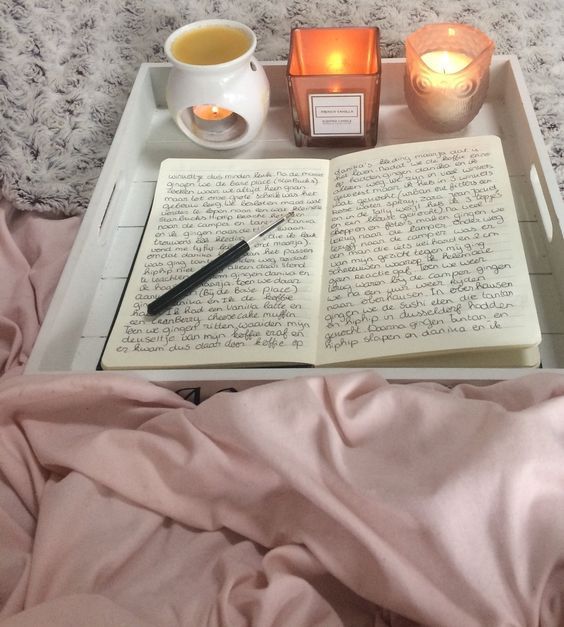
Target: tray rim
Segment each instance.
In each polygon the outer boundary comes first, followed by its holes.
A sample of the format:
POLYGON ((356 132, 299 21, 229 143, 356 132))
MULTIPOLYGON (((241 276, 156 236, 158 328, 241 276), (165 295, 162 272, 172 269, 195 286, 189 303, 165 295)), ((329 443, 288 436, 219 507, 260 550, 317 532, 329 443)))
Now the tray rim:
MULTIPOLYGON (((150 74, 170 69, 170 63, 143 63, 140 67, 93 194, 35 343, 25 368, 25 373, 44 374, 53 374, 81 372, 77 370, 45 370, 40 367, 46 348, 49 330, 65 300, 74 265, 87 246, 94 230, 100 234, 105 226, 106 236, 111 230, 112 222, 105 223, 106 214, 111 213, 113 195, 121 196, 128 183, 118 176, 112 181, 121 142, 132 124, 132 110, 136 105, 142 82, 152 78, 150 74)), ((298 376, 324 376, 370 370, 391 381, 406 382, 416 381, 465 382, 488 382, 514 378, 525 373, 540 372, 564 372, 564 369, 556 368, 538 370, 519 368, 397 368, 337 368, 195 369, 123 370, 118 372, 139 377, 163 384, 174 382, 200 381, 204 382, 217 381, 222 385, 231 381, 259 383, 298 376)), ((493 55, 492 68, 500 68, 508 62, 521 97, 521 104, 527 117, 534 146, 541 161, 541 167, 555 211, 561 236, 564 211, 560 193, 519 63, 515 55, 493 55), (555 197, 554 188, 558 193, 555 197)), ((280 73, 286 65, 286 60, 273 61, 259 61, 266 69, 271 68, 280 73)), ((382 72, 385 76, 386 67, 405 65, 405 58, 382 59, 382 72)))

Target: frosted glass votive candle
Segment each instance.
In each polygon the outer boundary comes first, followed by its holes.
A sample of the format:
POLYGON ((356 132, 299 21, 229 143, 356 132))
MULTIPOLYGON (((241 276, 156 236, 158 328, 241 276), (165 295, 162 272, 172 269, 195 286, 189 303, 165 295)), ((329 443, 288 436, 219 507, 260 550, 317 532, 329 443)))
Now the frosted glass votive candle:
POLYGON ((407 104, 414 117, 424 126, 437 132, 453 132, 462 129, 475 117, 483 103, 487 92, 489 81, 489 69, 495 44, 483 33, 470 25, 447 23, 425 26, 412 34, 406 40, 406 66, 404 87, 407 104))

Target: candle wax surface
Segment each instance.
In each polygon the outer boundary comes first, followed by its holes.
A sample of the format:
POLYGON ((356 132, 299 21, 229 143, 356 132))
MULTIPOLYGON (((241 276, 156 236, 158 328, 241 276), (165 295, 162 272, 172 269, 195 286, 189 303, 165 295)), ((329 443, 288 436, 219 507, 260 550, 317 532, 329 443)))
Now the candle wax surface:
POLYGON ((219 107, 215 105, 199 105, 192 108, 195 116, 201 119, 209 121, 220 120, 224 119, 229 116, 232 115, 232 111, 219 107))
POLYGON ((453 74, 459 72, 470 64, 474 59, 467 54, 447 51, 435 51, 426 53, 421 56, 421 60, 433 71, 440 74, 453 74))

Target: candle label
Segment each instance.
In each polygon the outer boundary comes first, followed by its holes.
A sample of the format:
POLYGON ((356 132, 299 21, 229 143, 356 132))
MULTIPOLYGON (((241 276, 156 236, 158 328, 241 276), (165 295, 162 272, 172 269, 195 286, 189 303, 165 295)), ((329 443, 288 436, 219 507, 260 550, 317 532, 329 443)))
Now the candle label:
POLYGON ((309 94, 309 110, 311 125, 311 136, 364 136, 364 93, 331 94, 325 93, 323 94, 309 94))

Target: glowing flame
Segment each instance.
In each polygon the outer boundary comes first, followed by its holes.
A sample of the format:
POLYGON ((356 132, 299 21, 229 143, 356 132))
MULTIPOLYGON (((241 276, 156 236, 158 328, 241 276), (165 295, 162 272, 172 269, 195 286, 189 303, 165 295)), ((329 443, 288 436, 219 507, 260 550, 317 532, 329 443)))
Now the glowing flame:
POLYGON ((328 55, 327 61, 327 67, 330 72, 335 73, 341 73, 345 70, 344 55, 340 52, 333 52, 328 55))

